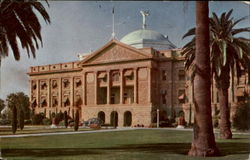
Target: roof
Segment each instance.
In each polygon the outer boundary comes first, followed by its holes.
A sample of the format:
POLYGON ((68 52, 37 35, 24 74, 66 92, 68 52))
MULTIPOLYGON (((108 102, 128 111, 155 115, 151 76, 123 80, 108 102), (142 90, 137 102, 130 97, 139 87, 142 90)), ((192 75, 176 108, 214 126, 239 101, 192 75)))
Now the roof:
POLYGON ((173 49, 177 47, 173 44, 173 43, 169 41, 168 37, 166 37, 160 33, 152 30, 146 29, 141 29, 132 32, 126 35, 120 40, 121 42, 129 45, 136 48, 140 48, 151 47, 158 50, 173 49))

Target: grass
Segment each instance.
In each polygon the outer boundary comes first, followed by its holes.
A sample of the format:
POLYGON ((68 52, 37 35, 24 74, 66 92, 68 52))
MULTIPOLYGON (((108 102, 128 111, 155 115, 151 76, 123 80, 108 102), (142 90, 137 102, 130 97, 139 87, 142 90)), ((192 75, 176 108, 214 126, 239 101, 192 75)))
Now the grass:
MULTIPOLYGON (((148 160, 192 160, 190 159, 199 160, 199 159, 204 160, 204 158, 197 158, 186 156, 187 153, 190 148, 192 137, 192 132, 188 131, 157 130, 156 130, 132 130, 128 131, 111 132, 99 133, 90 133, 70 135, 45 136, 37 137, 11 138, 1 138, 1 145, 2 157, 9 159, 7 160, 16 159, 26 159, 24 160, 33 159, 70 159, 93 160, 97 159, 106 160, 135 160, 139 159, 148 160)), ((217 139, 217 145, 222 155, 219 157, 214 157, 206 158, 206 160, 245 160, 248 158, 250 146, 250 139, 249 135, 234 135, 234 139, 230 140, 221 140, 217 139)))
MULTIPOLYGON (((31 127, 26 127, 22 130, 21 130, 18 128, 16 133, 14 134, 26 134, 41 133, 45 133, 62 132, 69 132, 74 131, 74 128, 49 128, 49 126, 29 126, 31 127)), ((2 128, 0 126, 0 135, 13 135, 11 128, 12 127, 8 127, 2 128)), ((84 128, 80 128, 77 130, 81 131, 92 130, 90 129, 84 128)))

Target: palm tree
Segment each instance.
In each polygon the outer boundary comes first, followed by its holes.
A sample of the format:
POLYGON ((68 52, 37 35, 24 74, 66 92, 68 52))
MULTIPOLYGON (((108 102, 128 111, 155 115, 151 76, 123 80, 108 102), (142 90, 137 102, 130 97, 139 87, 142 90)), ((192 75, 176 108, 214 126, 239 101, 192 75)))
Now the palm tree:
POLYGON ((46 23, 50 23, 50 18, 46 10, 41 3, 36 0, 29 1, 25 0, 17 0, 13 1, 7 0, 2 0, 0 3, 0 65, 2 58, 8 56, 9 50, 9 46, 12 50, 14 55, 15 60, 20 60, 20 53, 17 38, 20 40, 21 45, 23 49, 26 49, 29 58, 30 56, 30 50, 35 59, 35 53, 39 46, 38 42, 40 41, 42 46, 41 26, 34 10, 41 14, 46 23))
MULTIPOLYGON (((232 9, 227 13, 222 13, 219 19, 215 12, 209 21, 210 31, 210 57, 211 73, 215 80, 219 95, 220 115, 221 119, 220 124, 220 137, 224 139, 231 139, 232 137, 230 119, 230 112, 228 104, 228 91, 230 84, 230 72, 232 77, 232 81, 235 75, 239 78, 241 75, 241 67, 245 68, 245 70, 250 74, 250 48, 249 44, 250 40, 245 38, 236 36, 238 34, 244 32, 250 32, 250 27, 246 28, 242 28, 234 29, 234 26, 248 17, 244 17, 237 20, 230 17, 233 11, 232 9)), ((186 70, 191 70, 192 73, 196 68, 194 64, 196 45, 195 47, 195 42, 196 36, 192 40, 183 47, 182 55, 184 55, 186 59, 185 66, 186 70)), ((194 35, 196 29, 192 27, 183 37, 183 38, 194 35)))
POLYGON ((210 84, 211 86, 210 77, 210 66, 209 57, 210 59, 209 50, 209 24, 208 11, 209 13, 208 5, 208 1, 196 1, 196 24, 197 28, 196 33, 196 42, 195 61, 194 65, 196 66, 194 81, 194 91, 195 113, 194 134, 192 146, 188 154, 191 156, 214 156, 219 154, 218 150, 216 146, 215 139, 213 131, 211 111, 211 91, 210 84))

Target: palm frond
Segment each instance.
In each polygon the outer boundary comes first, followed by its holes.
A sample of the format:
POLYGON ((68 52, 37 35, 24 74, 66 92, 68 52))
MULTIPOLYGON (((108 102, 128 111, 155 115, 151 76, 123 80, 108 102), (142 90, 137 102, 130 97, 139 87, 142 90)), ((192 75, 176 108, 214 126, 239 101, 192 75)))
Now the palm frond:
POLYGON ((183 34, 185 35, 181 38, 183 39, 189 36, 195 35, 195 28, 190 29, 186 34, 183 34))
POLYGON ((231 33, 233 34, 231 35, 235 35, 243 32, 250 32, 250 27, 246 27, 248 28, 243 28, 233 29, 231 33))

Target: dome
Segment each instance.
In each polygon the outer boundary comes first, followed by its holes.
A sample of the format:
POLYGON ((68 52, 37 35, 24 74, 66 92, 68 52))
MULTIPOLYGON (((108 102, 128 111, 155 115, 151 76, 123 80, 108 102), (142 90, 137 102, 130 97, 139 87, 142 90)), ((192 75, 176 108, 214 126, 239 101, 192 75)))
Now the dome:
POLYGON ((168 40, 169 39, 160 33, 152 30, 145 29, 141 29, 132 32, 123 37, 120 41, 123 43, 130 45, 136 48, 142 48, 151 47, 158 50, 171 49, 175 48, 177 47, 168 40))

